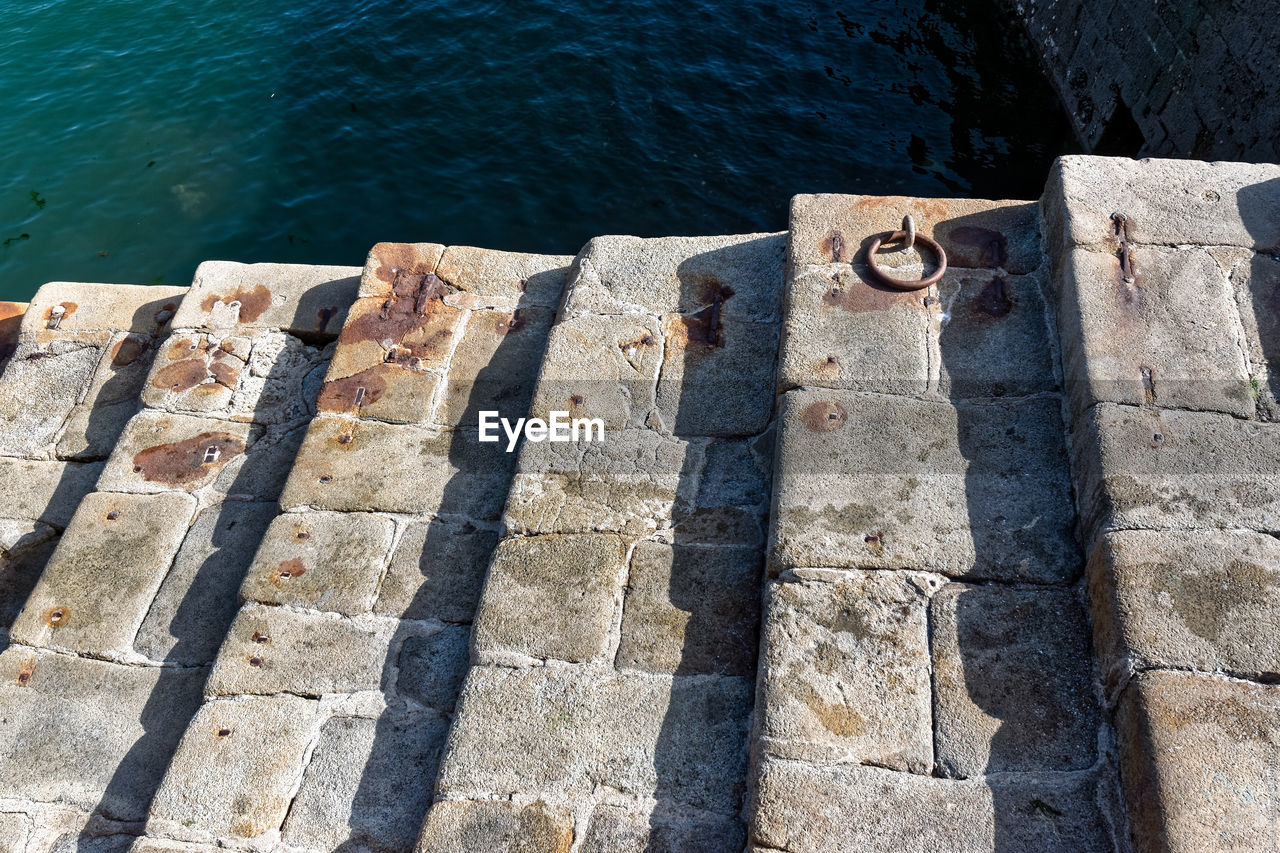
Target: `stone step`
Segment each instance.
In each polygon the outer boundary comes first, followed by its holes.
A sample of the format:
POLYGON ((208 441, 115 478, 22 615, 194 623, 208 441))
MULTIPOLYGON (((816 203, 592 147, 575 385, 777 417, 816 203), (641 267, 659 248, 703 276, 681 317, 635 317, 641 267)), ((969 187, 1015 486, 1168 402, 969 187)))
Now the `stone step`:
MULTIPOLYGON (((12 626, 9 646, 0 657, 0 711, 11 734, 0 749, 0 788, 7 802, 34 821, 28 850, 71 844, 127 845, 142 830, 154 792, 188 721, 199 705, 210 665, 235 613, 235 592, 275 508, 275 500, 309 419, 331 340, 356 290, 355 268, 203 263, 180 303, 156 308, 157 288, 43 287, 24 317, 23 338, 2 380, 8 389, 34 387, 36 368, 80 355, 89 396, 72 406, 68 391, 59 412, 86 406, 88 423, 121 418, 116 408, 137 403, 94 484, 65 523, 65 532, 12 626), (127 363, 119 356, 143 328, 153 334, 135 345, 146 354, 127 363), (139 324, 112 332, 114 318, 124 311, 139 324), (55 330, 44 302, 66 308, 55 330), (152 300, 127 309, 124 297, 141 294, 152 300), (24 358, 36 346, 52 352, 47 358, 24 358), (103 306, 91 298, 99 292, 112 298, 103 306)), ((61 433, 49 427, 52 403, 14 429, 28 453, 53 456, 73 435, 74 413, 61 433)))
POLYGON ((1035 204, 822 195, 793 199, 786 316, 780 358, 780 396, 767 586, 765 591, 750 824, 754 850, 1113 851, 1119 806, 1111 763, 1097 750, 1104 724, 1092 685, 1088 627, 1078 585, 1083 563, 1076 542, 1054 330, 1035 204), (902 292, 874 283, 854 246, 900 223, 905 213, 947 249, 950 265, 935 289, 902 292))
POLYGON ((578 254, 539 375, 531 412, 544 419, 556 410, 603 423, 603 441, 587 444, 526 442, 521 452, 473 630, 471 660, 418 851, 508 850, 641 851, 655 849, 741 850, 745 837, 740 813, 746 778, 772 434, 771 427, 785 234, 706 238, 596 237, 578 254))
POLYGON ((184 733, 153 802, 141 851, 160 843, 232 844, 320 851, 343 849, 408 850, 419 833, 464 671, 471 626, 516 456, 477 440, 478 411, 493 408, 524 415, 571 259, 427 244, 374 246, 318 394, 317 408, 280 497, 280 510, 262 518, 266 530, 239 589, 242 605, 213 664, 202 704, 184 733))
POLYGON ((0 455, 0 617, 0 641, 5 637, 81 499, 92 489, 126 421, 138 410, 140 389, 157 349, 185 292, 185 288, 55 282, 42 286, 29 305, 0 302, 0 455))
POLYGON ((1054 167, 1043 205, 1050 238, 1071 406, 1075 482, 1087 546, 1089 595, 1103 687, 1113 710, 1134 847, 1139 851, 1270 850, 1280 830, 1280 545, 1280 407, 1280 166, 1067 157, 1054 167))

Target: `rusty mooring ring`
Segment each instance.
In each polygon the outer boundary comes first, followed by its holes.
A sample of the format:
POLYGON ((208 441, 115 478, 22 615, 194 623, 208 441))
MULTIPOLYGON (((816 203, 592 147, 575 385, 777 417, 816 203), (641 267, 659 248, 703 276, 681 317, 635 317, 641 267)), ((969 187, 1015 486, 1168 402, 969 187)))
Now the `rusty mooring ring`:
POLYGON ((902 280, 890 276, 880 269, 875 259, 875 254, 883 244, 907 239, 908 231, 904 229, 877 235, 872 241, 867 251, 867 266, 870 273, 876 281, 891 288, 903 291, 912 291, 926 288, 940 280, 947 268, 946 254, 940 244, 933 239, 918 232, 914 234, 914 241, 928 246, 938 258, 938 268, 929 276, 916 280, 902 280))

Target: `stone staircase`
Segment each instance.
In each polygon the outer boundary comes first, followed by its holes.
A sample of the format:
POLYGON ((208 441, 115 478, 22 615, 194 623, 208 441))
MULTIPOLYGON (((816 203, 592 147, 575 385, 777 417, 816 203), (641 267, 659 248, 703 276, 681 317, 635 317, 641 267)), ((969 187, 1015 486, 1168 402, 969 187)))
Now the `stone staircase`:
MULTIPOLYGON (((0 305, 0 628, 0 852, 426 851, 1183 851, 1272 849, 1280 824, 1280 442, 1272 365, 1280 362, 1280 167, 1064 158, 1040 203, 827 195, 795 197, 788 233, 696 238, 596 237, 574 258, 423 244, 378 244, 359 268, 206 262, 189 288, 46 284, 28 305, 0 305), (864 248, 908 213, 948 250, 949 270, 934 288, 904 293, 869 283, 864 248), (481 441, 479 414, 493 410, 512 420, 560 411, 603 424, 603 439, 568 443, 481 441)), ((912 278, 933 261, 895 250, 880 263, 912 278)))

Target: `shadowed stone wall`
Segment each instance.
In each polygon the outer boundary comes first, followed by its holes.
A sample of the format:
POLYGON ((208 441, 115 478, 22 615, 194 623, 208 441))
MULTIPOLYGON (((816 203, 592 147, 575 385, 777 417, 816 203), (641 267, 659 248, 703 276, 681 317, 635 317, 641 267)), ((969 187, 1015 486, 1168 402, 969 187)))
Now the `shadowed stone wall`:
POLYGON ((1091 153, 1130 156, 1139 154, 1273 162, 1280 158, 1280 112, 1266 107, 1280 97, 1280 78, 1275 73, 1280 55, 1280 19, 1274 3, 1247 3, 1240 0, 1168 0, 1148 3, 1117 0, 1022 0, 1009 4, 1025 24, 1085 149, 1091 153))

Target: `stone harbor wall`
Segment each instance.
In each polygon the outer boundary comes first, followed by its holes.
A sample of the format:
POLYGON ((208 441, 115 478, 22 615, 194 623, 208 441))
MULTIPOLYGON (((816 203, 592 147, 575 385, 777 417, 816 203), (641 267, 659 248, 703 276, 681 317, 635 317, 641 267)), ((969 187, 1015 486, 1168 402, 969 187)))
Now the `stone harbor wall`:
POLYGON ((1280 16, 1273 4, 1195 0, 1167 0, 1157 3, 1135 3, 1116 0, 1007 0, 1007 5, 1023 22, 1085 150, 1100 154, 1191 157, 1208 160, 1280 161, 1280 112, 1271 107, 1280 96, 1280 16))
MULTIPOLYGON (((207 262, 188 289, 54 283, 0 313, 0 629, 0 852, 5 853, 264 853, 950 851, 989 853, 1274 850, 1280 809, 1280 167, 1072 157, 1058 161, 1041 202, 798 195, 785 233, 689 238, 596 237, 574 258, 427 244, 378 244, 360 268, 207 262), (908 214, 948 252, 948 272, 923 291, 891 290, 869 276, 866 246, 908 214), (533 424, 559 413, 600 427, 588 440, 551 442, 533 424), (524 426, 518 441, 479 428, 487 411, 524 426)), ((876 256, 892 277, 918 277, 936 264, 928 248, 876 256)))

